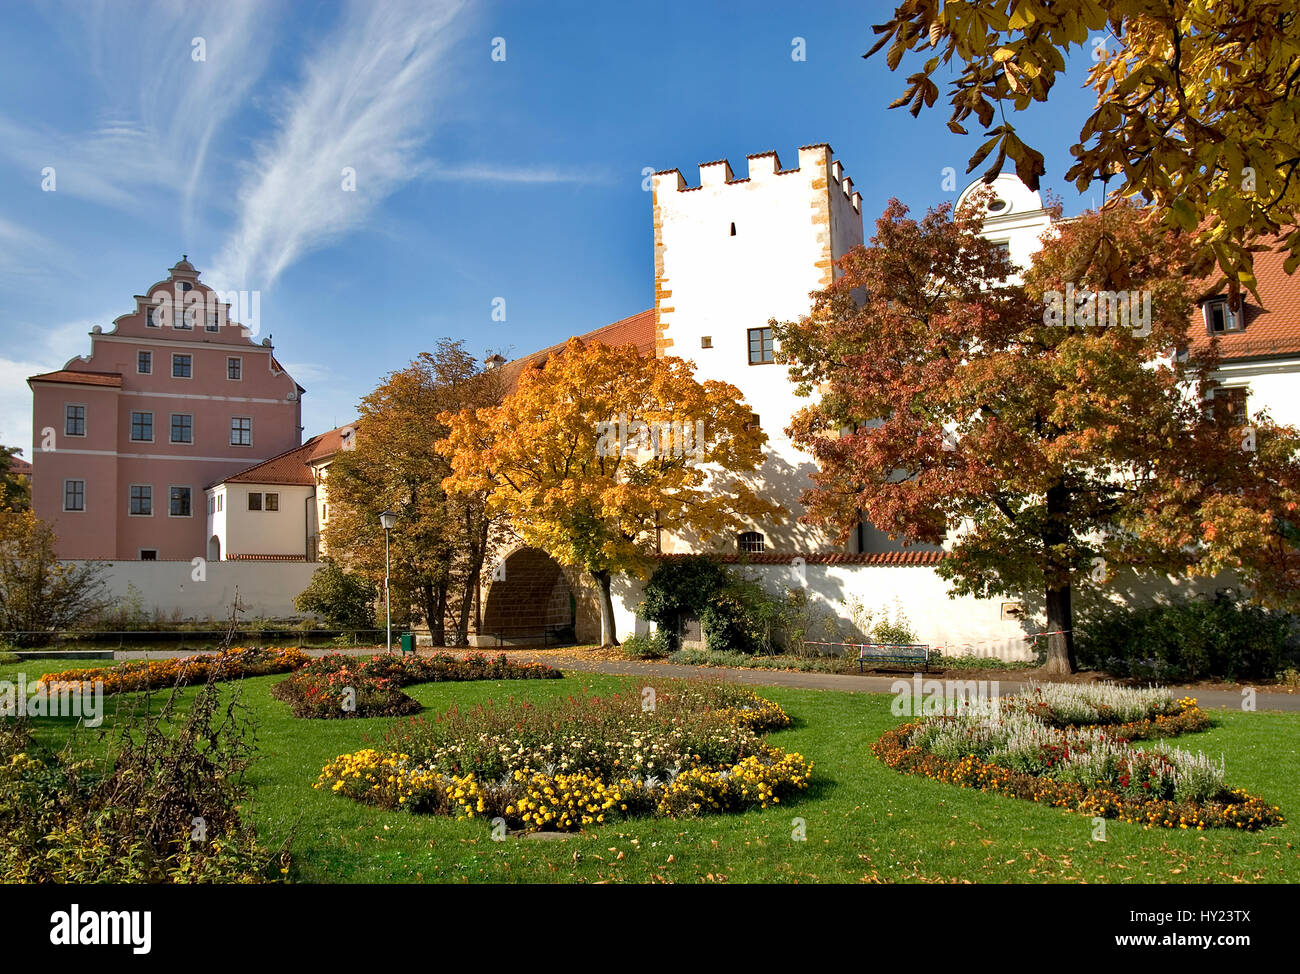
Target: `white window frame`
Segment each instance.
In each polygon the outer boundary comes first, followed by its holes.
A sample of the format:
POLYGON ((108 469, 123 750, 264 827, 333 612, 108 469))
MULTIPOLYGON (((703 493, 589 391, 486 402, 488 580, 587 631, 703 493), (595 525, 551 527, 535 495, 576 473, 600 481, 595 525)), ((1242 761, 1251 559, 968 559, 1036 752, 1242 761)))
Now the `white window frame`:
POLYGON ((84 403, 74 402, 64 402, 64 435, 72 437, 85 438, 88 434, 88 422, 89 412, 88 405, 84 403), (68 424, 68 407, 76 407, 83 410, 82 421, 83 432, 79 433, 71 433, 67 432, 68 424))
POLYGON ((280 502, 280 492, 262 492, 262 513, 278 513, 281 511, 280 502), (274 511, 267 506, 268 498, 273 496, 276 498, 274 511))
POLYGON ((178 413, 169 414, 169 442, 173 444, 191 446, 195 444, 195 427, 194 414, 178 413), (179 440, 172 438, 175 431, 175 426, 174 422, 177 417, 188 417, 190 421, 189 426, 190 440, 179 440))
POLYGON ((171 378, 176 379, 192 380, 194 371, 194 357, 192 353, 185 353, 173 352, 171 355, 172 368, 171 366, 171 378), (176 362, 178 358, 189 358, 189 375, 176 375, 176 362))
POLYGON ((136 366, 137 368, 137 374, 146 375, 152 375, 153 371, 152 367, 154 358, 153 350, 138 350, 136 366), (141 370, 141 356, 147 356, 149 367, 147 370, 141 370))
POLYGON ((227 381, 233 381, 242 382, 243 376, 243 371, 242 367, 243 363, 242 356, 227 356, 227 372, 226 377, 227 381), (237 378, 230 377, 230 364, 237 361, 239 374, 237 378))
POLYGON ((152 411, 142 410, 134 410, 129 412, 129 423, 128 438, 129 442, 138 443, 154 443, 156 440, 156 419, 155 415, 152 411), (149 416, 149 425, 150 435, 148 439, 138 438, 135 435, 135 417, 138 415, 145 415, 149 416))
POLYGON ((253 444, 253 418, 249 416, 231 416, 230 431, 231 437, 229 446, 246 447, 252 448, 253 444), (235 442, 234 436, 235 432, 234 424, 236 420, 246 420, 248 423, 248 443, 235 442))
POLYGON ((220 311, 205 311, 205 320, 204 331, 211 333, 215 333, 219 332, 220 324, 220 311))
POLYGON ((177 485, 169 484, 167 497, 168 517, 185 519, 194 517, 193 490, 193 485, 177 485), (180 489, 189 490, 190 507, 190 514, 174 514, 172 511, 172 496, 171 492, 175 489, 180 489))
POLYGON ((134 517, 141 518, 154 516, 154 499, 153 495, 152 484, 143 484, 133 483, 128 485, 128 517, 134 517), (132 500, 131 491, 136 488, 147 488, 149 492, 149 514, 136 513, 131 510, 132 500))
POLYGON ((147 328, 162 328, 161 324, 157 321, 155 317, 162 309, 162 305, 157 304, 145 307, 145 322, 147 328))
POLYGON ((1244 331, 1244 325, 1242 321, 1244 309, 1244 302, 1235 313, 1230 309, 1226 298, 1212 298, 1204 302, 1204 311, 1207 334, 1212 336, 1218 334, 1234 334, 1244 331), (1218 307, 1222 307, 1225 325, 1222 330, 1216 331, 1213 326, 1214 310, 1218 307))
POLYGON ((87 490, 85 478, 66 478, 63 480, 62 501, 61 501, 63 512, 68 513, 85 513, 87 506, 87 490), (68 485, 72 483, 81 483, 81 493, 82 507, 78 509, 72 509, 67 507, 68 492, 68 485))

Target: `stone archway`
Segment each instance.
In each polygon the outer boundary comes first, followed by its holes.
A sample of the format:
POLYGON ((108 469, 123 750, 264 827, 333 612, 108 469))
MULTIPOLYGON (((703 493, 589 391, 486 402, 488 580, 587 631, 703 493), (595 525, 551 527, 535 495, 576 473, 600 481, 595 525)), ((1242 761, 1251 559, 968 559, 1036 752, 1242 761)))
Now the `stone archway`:
POLYGON ((485 594, 482 624, 479 634, 488 644, 540 644, 547 640, 553 645, 557 638, 572 640, 577 619, 578 600, 566 572, 555 560, 539 549, 523 546, 505 558, 500 577, 484 575, 489 584, 485 594))

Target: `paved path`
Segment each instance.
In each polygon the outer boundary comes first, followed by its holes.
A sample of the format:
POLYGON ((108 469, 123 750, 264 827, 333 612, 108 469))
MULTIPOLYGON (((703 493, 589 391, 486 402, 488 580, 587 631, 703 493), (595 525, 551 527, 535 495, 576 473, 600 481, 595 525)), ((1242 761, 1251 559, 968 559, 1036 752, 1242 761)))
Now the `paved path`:
MULTIPOLYGON (((896 680, 911 680, 911 674, 871 675, 842 674, 716 667, 700 667, 658 662, 585 660, 551 653, 531 653, 526 650, 512 650, 507 653, 512 659, 542 662, 564 670, 615 675, 676 678, 703 676, 743 684, 862 693, 889 693, 896 680)), ((1175 693, 1195 696, 1203 707, 1241 709, 1242 692, 1174 687, 1175 693)), ((1300 712, 1300 694, 1260 689, 1256 695, 1256 709, 1287 712, 1300 712)), ((191 655, 189 651, 162 650, 158 651, 114 651, 114 659, 191 655)), ((998 681, 1000 692, 1016 692, 1026 685, 1025 681, 1012 678, 998 681)), ((352 655, 367 655, 375 652, 374 647, 342 650, 352 655)), ((340 650, 329 649, 304 649, 310 655, 323 655, 340 650)), ((76 665, 95 665, 90 661, 82 661, 76 665)), ((492 656, 493 650, 481 650, 492 656)))

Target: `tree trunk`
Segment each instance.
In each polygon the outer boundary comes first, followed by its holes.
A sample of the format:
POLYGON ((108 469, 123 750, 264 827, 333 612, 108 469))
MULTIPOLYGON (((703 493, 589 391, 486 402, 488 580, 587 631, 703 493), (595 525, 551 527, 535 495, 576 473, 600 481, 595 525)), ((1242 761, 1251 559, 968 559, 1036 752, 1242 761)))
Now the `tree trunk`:
POLYGON ((1046 589, 1047 631, 1053 634, 1048 636, 1047 655, 1044 673, 1061 676, 1073 673, 1075 669, 1072 624, 1071 588, 1068 583, 1063 587, 1046 589))
POLYGON ((426 621, 430 631, 431 643, 434 648, 444 647, 446 639, 445 628, 445 618, 447 598, 447 587, 445 582, 433 583, 426 580, 422 585, 422 591, 426 621))
POLYGON ((1075 672, 1073 637, 1070 566, 1068 562, 1056 565, 1061 550, 1069 546, 1071 539, 1069 527, 1070 491, 1066 485, 1058 481, 1046 493, 1047 523, 1043 538, 1048 563, 1045 568, 1046 586, 1045 594, 1048 638, 1047 655, 1044 672, 1050 675, 1062 676, 1075 672))
POLYGON ((591 577, 596 581, 598 589, 601 617, 601 640, 602 646, 615 646, 619 645, 615 629, 615 623, 611 592, 611 576, 608 570, 590 571, 591 577))
POLYGON ((475 533, 472 524, 471 508, 467 507, 466 522, 466 536, 473 538, 468 553, 467 571, 456 623, 455 646, 468 646, 468 634, 469 616, 476 600, 483 561, 485 555, 489 526, 487 519, 482 517, 479 530, 475 533))

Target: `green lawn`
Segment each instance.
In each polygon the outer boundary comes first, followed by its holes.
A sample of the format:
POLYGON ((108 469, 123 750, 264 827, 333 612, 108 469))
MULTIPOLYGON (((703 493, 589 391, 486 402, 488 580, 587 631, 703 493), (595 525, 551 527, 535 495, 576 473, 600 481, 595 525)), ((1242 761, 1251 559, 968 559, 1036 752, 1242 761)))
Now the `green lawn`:
MULTIPOLYGON (((491 839, 488 823, 380 811, 311 787, 322 765, 338 754, 376 743, 394 718, 326 721, 294 719, 268 692, 281 675, 242 681, 242 692, 257 718, 259 759, 252 770, 251 818, 269 846, 294 829, 295 880, 310 882, 537 882, 574 881, 760 882, 953 881, 996 882, 1300 882, 1300 858, 1293 823, 1256 833, 1155 831, 1108 820, 1106 842, 1092 842, 1092 821, 1085 816, 897 774, 880 765, 868 752, 869 743, 899 720, 889 713, 890 696, 761 687, 795 719, 795 726, 771 736, 772 743, 815 760, 813 786, 787 804, 762 811, 689 820, 639 819, 616 823, 563 839, 491 839), (792 841, 793 818, 806 822, 806 841, 792 841)), ((1292 822, 1300 815, 1300 715, 1214 711, 1215 729, 1177 739, 1179 745, 1226 757, 1229 782, 1277 803, 1292 822)), ((622 684, 621 678, 575 673, 564 680, 415 685, 404 689, 432 712, 512 696, 537 700, 586 688, 602 694, 622 684)), ((0 666, 0 679, 12 679, 20 669, 30 678, 63 667, 54 660, 0 666)), ((67 731, 67 722, 39 721, 40 737, 53 744, 67 731)))

